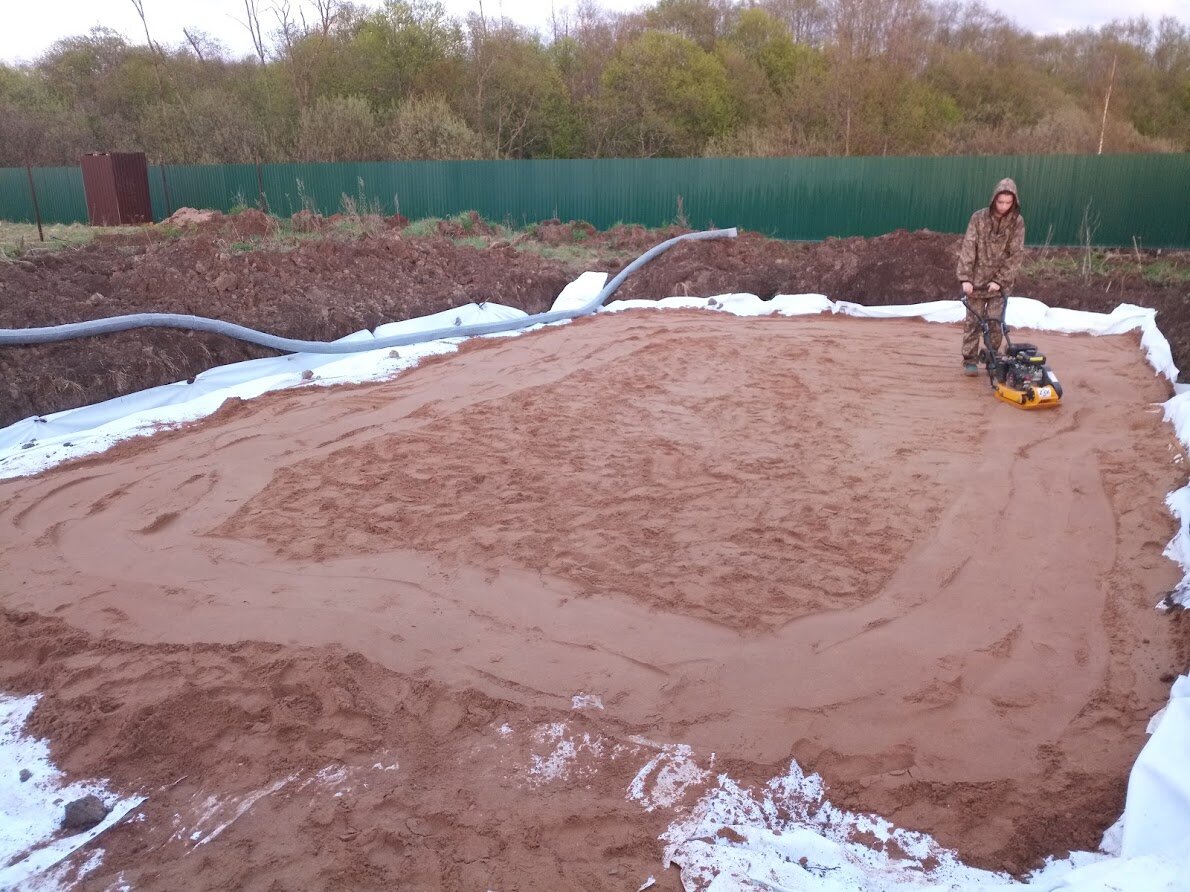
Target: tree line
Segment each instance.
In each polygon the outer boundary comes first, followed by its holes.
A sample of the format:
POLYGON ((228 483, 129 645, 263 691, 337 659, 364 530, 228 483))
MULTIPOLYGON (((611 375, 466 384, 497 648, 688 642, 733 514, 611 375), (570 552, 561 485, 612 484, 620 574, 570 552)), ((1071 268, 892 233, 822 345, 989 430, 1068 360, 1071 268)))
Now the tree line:
POLYGON ((378 10, 339 0, 244 0, 242 25, 251 35, 254 55, 235 59, 215 37, 192 28, 174 45, 156 40, 141 0, 131 0, 145 24, 143 43, 102 28, 60 40, 29 65, 0 65, 0 166, 73 164, 87 151, 144 151, 154 164, 509 158, 1177 152, 1190 150, 1190 28, 1173 18, 1128 20, 1052 36, 1035 36, 977 2, 897 0, 661 0, 635 14, 609 13, 590 0, 551 21, 543 34, 477 12, 460 21, 430 0, 386 0, 378 10))

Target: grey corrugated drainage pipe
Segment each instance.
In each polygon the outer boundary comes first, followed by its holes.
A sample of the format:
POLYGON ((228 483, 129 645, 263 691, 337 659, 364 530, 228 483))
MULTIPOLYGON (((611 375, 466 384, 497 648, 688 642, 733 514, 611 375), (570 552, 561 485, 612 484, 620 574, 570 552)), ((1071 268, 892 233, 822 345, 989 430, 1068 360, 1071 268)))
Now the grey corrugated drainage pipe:
POLYGON ((618 288, 630 274, 677 243, 688 240, 704 240, 737 237, 735 227, 684 234, 660 243, 633 261, 618 274, 588 303, 578 309, 543 313, 516 319, 389 336, 368 341, 332 342, 298 340, 276 336, 232 323, 193 315, 148 313, 127 315, 47 327, 20 329, 0 329, 0 347, 57 342, 140 328, 157 327, 174 328, 217 333, 280 351, 322 354, 343 354, 403 346, 446 338, 486 335, 567 320, 594 313, 618 288))

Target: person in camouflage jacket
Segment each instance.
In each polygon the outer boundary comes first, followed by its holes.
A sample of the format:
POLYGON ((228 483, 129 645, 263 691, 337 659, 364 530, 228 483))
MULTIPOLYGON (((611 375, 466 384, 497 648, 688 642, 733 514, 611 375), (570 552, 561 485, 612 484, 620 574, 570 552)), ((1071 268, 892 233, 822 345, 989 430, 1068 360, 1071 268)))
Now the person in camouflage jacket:
MULTIPOLYGON (((1021 215, 1017 186, 1012 179, 1006 178, 997 183, 989 206, 978 210, 971 216, 960 250, 956 273, 963 291, 974 310, 989 319, 992 345, 998 352, 1003 338, 1000 322, 1003 318, 1008 291, 1013 285, 1021 265, 1025 234, 1025 223, 1021 215)), ((980 348, 981 332, 978 318, 968 310, 962 341, 962 360, 966 375, 978 375, 977 357, 980 348)))

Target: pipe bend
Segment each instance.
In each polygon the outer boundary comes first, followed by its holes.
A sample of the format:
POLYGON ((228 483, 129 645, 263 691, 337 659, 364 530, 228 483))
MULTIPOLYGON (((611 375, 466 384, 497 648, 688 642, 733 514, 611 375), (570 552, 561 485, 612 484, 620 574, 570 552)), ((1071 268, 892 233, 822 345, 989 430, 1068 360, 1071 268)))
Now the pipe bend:
POLYGON ((536 325, 563 321, 595 313, 632 273, 676 244, 690 240, 707 240, 738 237, 738 230, 734 227, 682 234, 656 245, 626 266, 588 303, 574 310, 539 313, 521 318, 396 335, 366 341, 334 342, 290 339, 225 321, 192 315, 148 313, 126 315, 46 327, 19 329, 0 329, 0 346, 21 346, 57 342, 142 328, 161 327, 215 333, 284 352, 324 354, 348 354, 428 342, 445 338, 468 337, 518 330, 536 325))

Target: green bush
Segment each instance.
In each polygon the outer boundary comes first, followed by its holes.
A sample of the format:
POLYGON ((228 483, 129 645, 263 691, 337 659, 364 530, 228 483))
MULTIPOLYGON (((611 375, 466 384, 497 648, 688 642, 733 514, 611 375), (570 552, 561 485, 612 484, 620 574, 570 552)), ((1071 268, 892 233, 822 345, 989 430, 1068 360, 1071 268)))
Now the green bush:
POLYGON ((450 107, 442 97, 413 98, 400 106, 392 122, 390 141, 390 156, 399 160, 470 160, 484 157, 481 138, 450 107))

